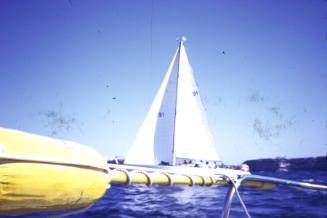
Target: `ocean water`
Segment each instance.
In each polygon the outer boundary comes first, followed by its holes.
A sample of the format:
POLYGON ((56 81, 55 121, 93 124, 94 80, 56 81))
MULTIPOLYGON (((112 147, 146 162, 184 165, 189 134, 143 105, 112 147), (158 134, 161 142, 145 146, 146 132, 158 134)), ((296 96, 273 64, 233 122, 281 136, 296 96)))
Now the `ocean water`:
MULTIPOLYGON (((154 185, 150 187, 143 185, 134 185, 126 186, 122 184, 112 184, 103 197, 87 210, 78 214, 67 216, 71 218, 90 217, 120 217, 124 218, 133 217, 220 217, 224 201, 228 188, 227 186, 215 186, 209 187, 178 185, 170 187, 166 185, 154 185)), ((280 185, 275 188, 270 190, 260 190, 249 187, 241 187, 239 191, 242 198, 249 212, 252 217, 327 217, 327 191, 310 190, 287 186, 280 185)), ((253 173, 259 175, 279 177, 280 178, 327 185, 327 171, 290 171, 286 172, 259 172, 253 173)), ((247 217, 236 196, 234 196, 230 214, 230 217, 247 217)), ((18 216, 7 216, 10 217, 30 217, 47 216, 54 213, 35 213, 30 215, 18 216)))

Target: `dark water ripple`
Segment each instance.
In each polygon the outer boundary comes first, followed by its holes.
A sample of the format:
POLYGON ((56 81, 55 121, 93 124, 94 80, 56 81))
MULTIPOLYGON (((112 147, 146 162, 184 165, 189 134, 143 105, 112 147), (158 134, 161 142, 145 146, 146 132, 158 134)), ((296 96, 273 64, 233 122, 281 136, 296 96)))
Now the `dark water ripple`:
MULTIPOLYGON (((228 189, 228 186, 216 187, 208 187, 176 185, 172 187, 164 185, 154 185, 150 187, 143 185, 132 185, 128 187, 121 184, 112 184, 111 188, 106 192, 104 196, 85 212, 78 214, 69 216, 70 218, 89 217, 115 217, 119 218, 148 217, 195 217, 220 217, 221 211, 223 207, 224 199, 228 189)), ((327 217, 327 191, 308 190, 295 187, 283 186, 279 186, 270 190, 259 190, 249 187, 240 187, 240 193, 252 217, 327 217)), ((305 182, 317 183, 327 185, 327 171, 292 171, 288 172, 257 172, 257 174, 295 180, 305 182)), ((234 196, 230 217, 246 217, 241 205, 234 196)), ((10 217, 34 217, 42 215, 48 215, 51 213, 36 213, 28 216, 7 216, 10 217)))

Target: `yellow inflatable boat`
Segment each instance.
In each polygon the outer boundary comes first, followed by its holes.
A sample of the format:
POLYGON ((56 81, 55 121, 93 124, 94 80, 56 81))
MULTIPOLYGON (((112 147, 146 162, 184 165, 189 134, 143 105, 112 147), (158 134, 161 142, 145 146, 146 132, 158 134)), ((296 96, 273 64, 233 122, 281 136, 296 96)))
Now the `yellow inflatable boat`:
POLYGON ((54 139, 46 137, 30 134, 15 130, 0 128, 0 214, 23 213, 38 211, 49 211, 66 209, 87 207, 103 196, 107 188, 109 182, 109 178, 105 160, 93 149, 74 142, 54 139))

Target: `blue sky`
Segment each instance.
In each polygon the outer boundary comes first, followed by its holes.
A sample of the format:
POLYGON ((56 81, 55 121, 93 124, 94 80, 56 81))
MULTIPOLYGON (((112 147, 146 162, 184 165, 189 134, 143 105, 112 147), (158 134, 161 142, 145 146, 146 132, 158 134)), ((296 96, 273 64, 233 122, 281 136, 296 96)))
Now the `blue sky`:
POLYGON ((18 1, 1 0, 0 5, 0 126, 58 138, 73 140, 92 147, 104 155, 111 157, 118 155, 125 156, 138 131, 167 70, 178 44, 176 38, 184 36, 188 39, 185 46, 202 98, 220 157, 227 163, 238 163, 248 159, 268 157, 305 157, 327 155, 327 2, 323 0, 265 1, 258 0, 208 1, 77 1, 73 0, 51 1, 18 1))

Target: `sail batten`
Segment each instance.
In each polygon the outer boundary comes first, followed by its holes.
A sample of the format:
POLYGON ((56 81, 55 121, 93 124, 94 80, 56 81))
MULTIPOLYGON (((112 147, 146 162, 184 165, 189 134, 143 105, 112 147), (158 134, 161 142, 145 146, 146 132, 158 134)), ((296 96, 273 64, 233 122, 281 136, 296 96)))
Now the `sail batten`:
POLYGON ((157 165, 163 162, 175 165, 176 161, 184 158, 190 160, 209 160, 214 161, 219 160, 205 115, 197 86, 194 79, 193 72, 188 60, 182 40, 180 43, 160 88, 146 117, 126 157, 125 162, 127 164, 157 165))

